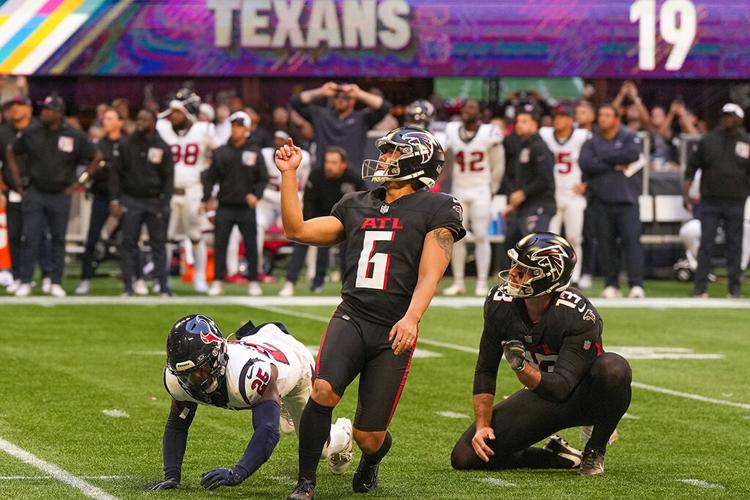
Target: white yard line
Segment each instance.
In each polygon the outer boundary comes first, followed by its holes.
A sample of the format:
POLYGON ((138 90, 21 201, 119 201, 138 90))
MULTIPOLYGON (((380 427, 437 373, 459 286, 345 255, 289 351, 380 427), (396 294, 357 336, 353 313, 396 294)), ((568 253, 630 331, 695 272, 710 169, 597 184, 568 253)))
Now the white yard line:
POLYGON ((730 401, 712 398, 690 393, 683 392, 661 387, 636 382, 632 382, 632 386, 649 391, 697 401, 719 405, 728 406, 748 410, 750 410, 750 404, 730 401))
MULTIPOLYGON (((743 409, 750 409, 750 404, 729 401, 706 397, 699 395, 683 392, 661 387, 636 382, 632 382, 632 386, 645 390, 703 402, 740 408, 743 409)), ((298 317, 327 323, 329 319, 328 317, 276 307, 266 307, 262 310, 266 310, 279 314, 294 317, 298 317)), ((418 344, 435 346, 468 353, 477 354, 479 349, 466 346, 433 340, 422 337, 419 337, 418 344)))
POLYGON ((516 484, 502 479, 491 477, 481 478, 477 479, 477 481, 488 484, 493 486, 506 487, 514 487, 516 484))
MULTIPOLYGON (((278 306, 306 306, 313 307, 320 306, 331 307, 339 304, 342 298, 331 296, 302 296, 285 298, 276 296, 258 297, 236 296, 209 297, 205 296, 193 296, 162 298, 156 296, 144 297, 95 296, 55 298, 44 296, 36 296, 21 298, 3 295, 0 299, 0 305, 36 305, 40 306, 95 305, 139 305, 143 306, 176 305, 231 305, 261 307, 278 306)), ((655 309, 750 309, 750 299, 705 299, 683 298, 610 299, 593 298, 592 302, 597 308, 628 309, 638 308, 655 309)), ((432 302, 432 306, 439 307, 463 308, 470 307, 481 308, 485 300, 480 297, 435 297, 432 302)))
POLYGON ((677 482, 704 489, 719 489, 723 490, 725 488, 721 484, 711 483, 702 480, 692 479, 678 479, 677 482))
POLYGON ((48 474, 57 480, 67 484, 77 489, 87 496, 99 500, 114 500, 117 498, 102 490, 94 486, 83 479, 70 473, 51 463, 45 461, 7 441, 4 439, 0 438, 0 450, 48 474))
MULTIPOLYGON (((57 478, 50 476, 34 476, 17 475, 13 476, 0 476, 0 481, 18 480, 19 481, 52 480, 56 480, 57 478)), ((123 475, 110 475, 90 476, 87 475, 83 476, 77 476, 81 479, 88 480, 126 480, 131 478, 131 476, 123 475)))

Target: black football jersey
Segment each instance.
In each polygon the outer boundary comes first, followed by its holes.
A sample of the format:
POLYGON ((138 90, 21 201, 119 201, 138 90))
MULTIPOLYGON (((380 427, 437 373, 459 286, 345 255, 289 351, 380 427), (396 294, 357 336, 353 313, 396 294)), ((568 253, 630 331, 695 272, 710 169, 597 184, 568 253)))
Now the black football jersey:
POLYGON ((487 393, 494 394, 498 367, 503 354, 502 341, 519 340, 525 345, 527 360, 537 364, 542 374, 542 381, 536 391, 543 395, 556 389, 571 391, 584 377, 597 357, 603 353, 602 336, 603 322, 597 310, 579 290, 572 288, 553 294, 550 306, 538 323, 532 325, 523 299, 510 297, 502 293, 500 287, 494 287, 486 298, 484 309, 484 326, 474 380, 474 394, 487 393))
POLYGON ((432 230, 443 227, 448 228, 456 242, 465 236, 465 230, 462 224, 462 211, 459 202, 452 196, 420 190, 411 195, 403 196, 390 205, 384 202, 386 191, 383 187, 371 191, 351 193, 344 196, 333 208, 331 214, 341 221, 345 229, 344 272, 342 292, 343 301, 339 309, 370 322, 386 325, 392 325, 402 318, 408 307, 417 282, 419 265, 425 236, 432 230))

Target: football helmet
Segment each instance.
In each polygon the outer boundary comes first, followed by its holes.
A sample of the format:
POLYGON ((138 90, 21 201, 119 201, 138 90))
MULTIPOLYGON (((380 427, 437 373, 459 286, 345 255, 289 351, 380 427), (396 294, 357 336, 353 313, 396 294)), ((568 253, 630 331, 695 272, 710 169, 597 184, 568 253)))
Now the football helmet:
POLYGON ((430 123, 433 119, 435 114, 435 108, 428 100, 420 99, 413 102, 406 107, 405 114, 405 125, 410 126, 416 126, 424 128, 428 128, 430 123))
POLYGON ((175 323, 168 334, 167 343, 167 369, 176 376, 180 384, 189 394, 197 399, 210 402, 211 396, 219 387, 224 378, 228 359, 226 341, 215 322, 206 316, 200 315, 190 315, 182 318, 175 323))
POLYGON ((158 117, 163 118, 167 117, 174 110, 179 110, 183 112, 189 120, 193 122, 197 121, 199 113, 199 109, 201 104, 201 98, 192 90, 188 88, 181 88, 176 92, 174 96, 169 102, 168 108, 160 113, 158 117))
POLYGON ((507 252, 512 268, 499 272, 503 294, 514 297, 535 297, 566 289, 570 284, 572 274, 577 258, 574 250, 568 241, 561 236, 548 232, 529 233, 507 252))
POLYGON ((433 186, 441 172, 445 161, 444 153, 440 144, 430 132, 422 128, 414 126, 406 126, 392 130, 382 137, 376 140, 375 145, 381 154, 394 151, 400 151, 401 155, 391 161, 385 161, 369 159, 364 161, 362 165, 362 178, 380 184, 390 181, 418 180, 428 188, 433 186))

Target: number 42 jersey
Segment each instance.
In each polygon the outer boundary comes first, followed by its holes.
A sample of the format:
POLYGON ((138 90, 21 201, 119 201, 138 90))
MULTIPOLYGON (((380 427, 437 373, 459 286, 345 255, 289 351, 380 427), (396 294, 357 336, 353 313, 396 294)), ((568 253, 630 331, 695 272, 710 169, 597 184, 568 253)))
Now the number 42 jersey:
POLYGON ((391 326, 400 320, 408 308, 417 282, 419 265, 425 236, 431 231, 443 227, 449 230, 456 242, 464 237, 466 232, 462 224, 462 210, 459 201, 449 195, 422 190, 402 197, 391 204, 384 203, 386 189, 381 187, 372 191, 351 193, 344 196, 332 209, 332 215, 341 221, 345 228, 344 272, 341 311, 374 323, 391 326))

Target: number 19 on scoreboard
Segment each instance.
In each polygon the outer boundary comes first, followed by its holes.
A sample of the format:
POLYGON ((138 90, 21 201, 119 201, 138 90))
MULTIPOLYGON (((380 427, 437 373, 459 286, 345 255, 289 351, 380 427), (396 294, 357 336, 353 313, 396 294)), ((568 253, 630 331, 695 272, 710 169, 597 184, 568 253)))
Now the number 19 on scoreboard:
MULTIPOLYGON (((697 28, 697 18, 695 6, 691 0, 666 0, 662 5, 659 11, 659 34, 664 41, 672 45, 665 63, 665 69, 671 71, 680 70, 695 39, 697 28)), ((630 22, 639 22, 639 48, 638 65, 640 70, 654 70, 656 66, 656 0, 637 0, 631 4, 630 13, 630 22)))

